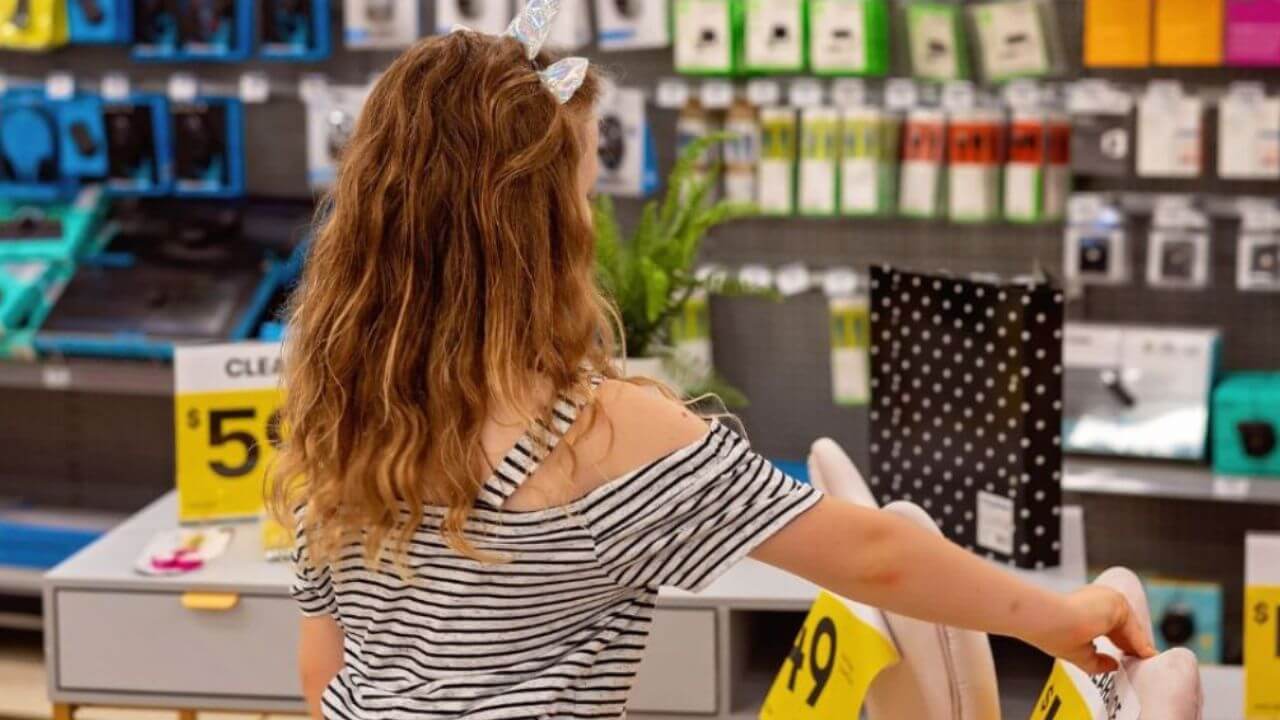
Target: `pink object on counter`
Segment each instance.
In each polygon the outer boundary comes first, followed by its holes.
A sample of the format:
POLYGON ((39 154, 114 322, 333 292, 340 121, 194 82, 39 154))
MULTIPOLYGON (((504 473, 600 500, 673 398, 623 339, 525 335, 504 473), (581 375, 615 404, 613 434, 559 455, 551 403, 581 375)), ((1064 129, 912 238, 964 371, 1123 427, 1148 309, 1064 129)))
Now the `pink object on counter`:
POLYGON ((1280 65, 1280 0, 1227 0, 1225 12, 1225 60, 1228 65, 1280 65))

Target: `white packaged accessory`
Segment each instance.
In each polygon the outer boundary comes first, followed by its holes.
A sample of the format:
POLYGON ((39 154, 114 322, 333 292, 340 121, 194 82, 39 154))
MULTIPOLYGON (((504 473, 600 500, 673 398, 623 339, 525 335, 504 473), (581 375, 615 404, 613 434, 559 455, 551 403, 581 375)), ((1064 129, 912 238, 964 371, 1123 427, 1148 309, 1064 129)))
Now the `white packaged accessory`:
POLYGON ((599 174, 596 186, 597 191, 614 195, 631 196, 642 196, 651 192, 656 185, 656 163, 650 130, 647 124, 644 94, 640 89, 608 86, 602 94, 599 104, 599 174))
POLYGON ((761 153, 758 165, 757 184, 757 203, 762 213, 777 215, 788 215, 794 212, 798 125, 794 107, 768 107, 760 110, 761 142, 761 153))
POLYGON ((1280 179, 1280 98, 1266 96, 1261 83, 1234 83, 1219 104, 1218 147, 1218 175, 1226 179, 1280 179))
POLYGON ((837 175, 839 164, 840 136, 840 112, 834 108, 827 106, 803 108, 799 176, 799 213, 805 215, 827 216, 836 214, 838 197, 837 175))
POLYGON ((745 0, 744 34, 745 38, 744 57, 745 69, 749 71, 774 73, 795 72, 803 69, 805 63, 804 20, 805 6, 802 0, 745 0))
POLYGON ((330 187, 335 178, 337 162, 354 128, 370 89, 368 85, 324 85, 306 98, 307 134, 308 182, 312 189, 321 190, 330 187))
POLYGON ((1137 173, 1141 176, 1154 177, 1198 177, 1202 171, 1203 139, 1203 102, 1199 97, 1184 94, 1176 82, 1161 81, 1151 83, 1140 101, 1138 109, 1138 131, 1137 173))
POLYGON ((673 0, 675 19, 675 47, 674 64, 677 72, 692 74, 728 74, 734 69, 734 32, 731 0, 673 0))
POLYGON ((512 18, 511 0, 438 0, 435 4, 435 20, 436 34, 445 34, 460 26, 476 32, 494 35, 502 33, 512 18))
POLYGON ((344 43, 348 48, 363 49, 397 49, 407 47, 417 41, 420 36, 420 24, 419 3, 415 0, 348 0, 343 4, 344 20, 344 43))
POLYGON ((1204 213, 1194 208, 1187 196, 1165 196, 1157 199, 1149 239, 1147 259, 1147 283, 1154 287, 1189 289, 1206 287, 1209 280, 1209 222, 1204 213))
POLYGON ((616 50, 666 47, 671 44, 668 26, 668 0, 596 0, 595 7, 598 26, 598 42, 601 50, 616 50))
POLYGON ((1076 194, 1068 203, 1068 223, 1065 233, 1066 276, 1070 280, 1084 284, 1118 285, 1129 280, 1128 248, 1123 216, 1118 209, 1101 196, 1093 194, 1076 194))

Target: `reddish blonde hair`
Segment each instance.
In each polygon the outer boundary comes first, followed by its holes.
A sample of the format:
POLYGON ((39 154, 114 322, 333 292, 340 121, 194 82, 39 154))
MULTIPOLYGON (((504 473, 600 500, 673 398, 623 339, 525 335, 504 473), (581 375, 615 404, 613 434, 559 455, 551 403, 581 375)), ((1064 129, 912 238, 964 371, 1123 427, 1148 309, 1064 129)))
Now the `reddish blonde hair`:
POLYGON ((549 385, 558 393, 583 388, 585 367, 610 377, 615 338, 609 308, 594 282, 594 234, 578 181, 582 123, 591 122, 600 82, 590 75, 569 103, 560 106, 535 73, 551 59, 530 63, 517 41, 465 31, 424 40, 402 54, 376 82, 339 164, 336 182, 321 211, 303 277, 292 301, 284 371, 287 398, 281 415, 288 432, 275 469, 270 505, 276 517, 290 517, 292 506, 304 501, 303 527, 314 560, 332 560, 345 544, 358 540, 370 559, 404 548, 429 503, 448 507, 443 535, 454 548, 472 554, 463 529, 488 470, 480 433, 493 408, 530 408, 530 388, 549 385))

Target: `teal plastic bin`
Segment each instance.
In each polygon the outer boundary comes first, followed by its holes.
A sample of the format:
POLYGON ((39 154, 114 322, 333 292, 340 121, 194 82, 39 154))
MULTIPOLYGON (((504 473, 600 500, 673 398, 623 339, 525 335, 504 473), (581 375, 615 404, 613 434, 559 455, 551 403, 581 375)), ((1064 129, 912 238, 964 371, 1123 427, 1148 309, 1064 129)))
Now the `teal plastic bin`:
POLYGON ((1280 372, 1252 372, 1231 374, 1213 392, 1213 462, 1215 471, 1222 474, 1280 478, 1280 372))

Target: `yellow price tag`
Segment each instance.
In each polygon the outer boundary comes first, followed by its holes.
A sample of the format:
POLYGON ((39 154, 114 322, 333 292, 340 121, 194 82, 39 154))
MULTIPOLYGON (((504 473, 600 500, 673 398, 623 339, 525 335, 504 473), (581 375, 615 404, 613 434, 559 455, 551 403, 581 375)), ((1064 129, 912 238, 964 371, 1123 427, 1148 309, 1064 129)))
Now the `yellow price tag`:
POLYGON ((815 601, 782 668, 773 683, 759 716, 760 720, 844 720, 858 716, 869 685, 883 669, 898 662, 899 655, 885 628, 859 616, 842 599, 823 591, 815 601))
POLYGON ((246 343, 242 344, 179 349, 175 356, 175 408, 176 480, 179 497, 179 520, 185 522, 257 517, 263 509, 266 482, 279 442, 279 408, 281 400, 278 382, 280 344, 273 343, 246 343))
POLYGON ((1245 693, 1246 699, 1245 714, 1246 720, 1280 720, 1280 617, 1280 586, 1247 586, 1245 590, 1244 635, 1245 693))
POLYGON ((1053 666, 1050 676, 1031 713, 1030 720, 1093 720, 1094 714, 1082 696, 1075 682, 1061 661, 1056 661, 1053 666))

